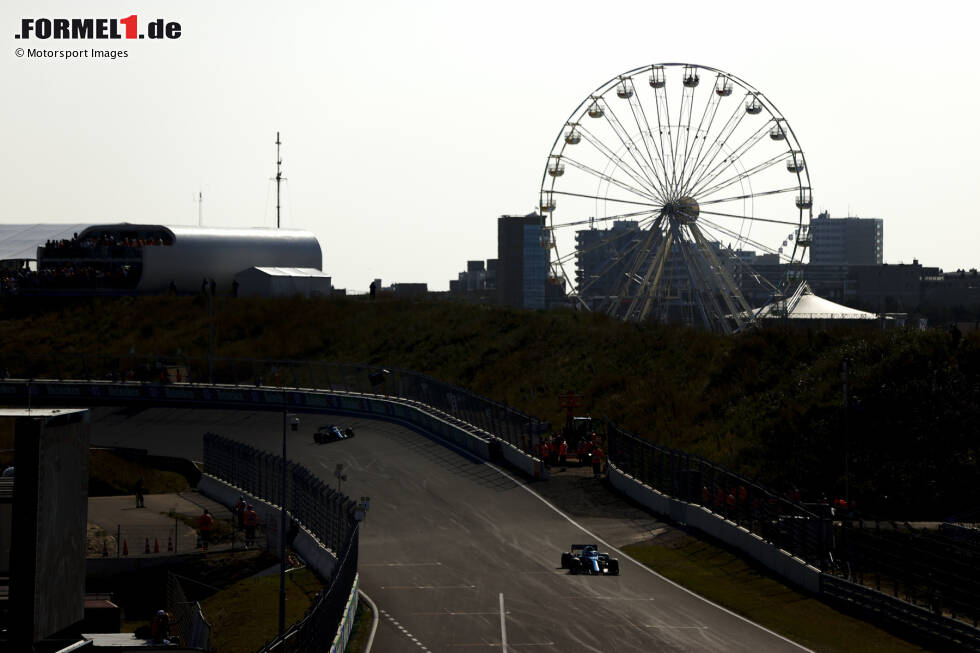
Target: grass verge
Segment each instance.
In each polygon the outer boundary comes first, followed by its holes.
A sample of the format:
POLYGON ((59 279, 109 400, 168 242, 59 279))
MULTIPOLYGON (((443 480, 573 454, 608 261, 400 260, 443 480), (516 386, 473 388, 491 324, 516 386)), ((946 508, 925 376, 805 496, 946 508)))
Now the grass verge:
POLYGON ((882 652, 908 653, 927 650, 899 638, 867 622, 850 617, 807 595, 796 591, 771 578, 760 568, 749 564, 727 550, 683 534, 666 544, 643 543, 621 547, 627 554, 673 581, 700 595, 781 635, 821 653, 882 652))
MULTIPOLYGON (((252 653, 257 648, 257 643, 269 641, 277 635, 278 627, 279 574, 249 578, 238 582, 202 602, 202 611, 212 627, 211 649, 212 653, 252 653)), ((314 573, 307 568, 299 568, 286 574, 286 625, 294 624, 302 618, 323 586, 314 573)))
POLYGON ((89 462, 89 496, 108 496, 134 494, 136 485, 141 477, 143 481, 143 490, 145 494, 175 493, 187 490, 190 486, 186 478, 177 472, 157 469, 103 450, 95 450, 90 453, 89 462))
POLYGON ((373 618, 373 612, 367 602, 362 599, 359 601, 354 624, 352 628, 346 649, 346 653, 361 653, 367 644, 371 629, 373 618))

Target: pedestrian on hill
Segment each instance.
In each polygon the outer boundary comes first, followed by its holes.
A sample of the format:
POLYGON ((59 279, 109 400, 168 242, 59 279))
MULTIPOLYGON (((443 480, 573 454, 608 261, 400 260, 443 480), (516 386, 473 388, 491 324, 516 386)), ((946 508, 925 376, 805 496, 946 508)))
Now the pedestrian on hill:
POLYGON ((591 452, 592 468, 595 480, 596 479, 600 478, 602 470, 603 451, 599 446, 595 446, 591 452))
POLYGON ((258 522, 258 516, 253 506, 249 504, 246 509, 243 519, 245 532, 245 547, 254 546, 255 536, 255 532, 258 522))
POLYGON ((247 503, 245 500, 244 496, 240 496, 239 500, 235 506, 234 510, 236 517, 236 528, 241 531, 244 527, 244 516, 247 509, 247 503))
POLYGON ((136 503, 136 508, 144 508, 144 480, 141 476, 137 482, 135 487, 136 503))
POLYGON ((169 643, 170 632, 170 618, 167 612, 162 610, 158 610, 151 622, 151 641, 158 643, 169 643))
POLYGON ((207 552, 209 542, 214 525, 214 518, 206 507, 198 520, 199 534, 203 551, 207 552))

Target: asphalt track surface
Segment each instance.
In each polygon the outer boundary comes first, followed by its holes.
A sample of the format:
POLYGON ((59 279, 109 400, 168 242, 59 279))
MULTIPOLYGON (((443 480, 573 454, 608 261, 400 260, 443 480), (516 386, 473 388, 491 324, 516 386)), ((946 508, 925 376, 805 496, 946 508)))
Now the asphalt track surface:
MULTIPOLYGON (((361 530, 359 566, 362 588, 379 607, 380 622, 372 650, 379 653, 415 651, 501 651, 622 653, 636 651, 803 651, 807 649, 692 594, 610 548, 648 538, 664 528, 656 519, 634 508, 567 515, 535 491, 546 483, 530 483, 492 465, 470 458, 405 427, 385 422, 304 414, 299 431, 287 433, 287 455, 336 486, 335 465, 343 462, 347 478, 341 490, 353 498, 370 496, 370 509, 361 530), (560 568, 560 553, 571 544, 594 542, 620 559, 620 577, 573 576, 560 568), (355 428, 356 438, 320 446, 311 441, 316 426, 332 422, 355 428)), ((156 454, 201 458, 201 434, 210 431, 279 453, 281 449, 282 414, 158 408, 142 410, 94 409, 92 444, 140 447, 156 454)))

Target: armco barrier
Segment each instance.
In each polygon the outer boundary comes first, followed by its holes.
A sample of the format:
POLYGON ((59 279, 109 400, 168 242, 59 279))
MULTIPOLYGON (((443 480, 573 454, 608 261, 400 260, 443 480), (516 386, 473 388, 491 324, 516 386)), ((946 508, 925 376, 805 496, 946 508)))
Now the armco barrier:
POLYGON ((29 390, 31 404, 38 406, 147 405, 195 408, 264 410, 268 411, 319 412, 375 418, 410 426, 443 439, 482 460, 491 460, 491 443, 501 451, 504 460, 529 478, 545 478, 546 474, 540 460, 527 454, 509 440, 416 400, 384 396, 309 389, 289 389, 262 387, 210 386, 179 384, 124 383, 103 381, 46 381, 0 380, 0 404, 27 405, 29 390))
POLYGON ((734 523, 701 507, 663 494, 618 469, 614 463, 608 463, 608 474, 611 484, 620 492, 656 513, 692 527, 737 549, 765 566, 775 573, 802 588, 815 594, 820 591, 820 570, 763 540, 756 535, 734 523))

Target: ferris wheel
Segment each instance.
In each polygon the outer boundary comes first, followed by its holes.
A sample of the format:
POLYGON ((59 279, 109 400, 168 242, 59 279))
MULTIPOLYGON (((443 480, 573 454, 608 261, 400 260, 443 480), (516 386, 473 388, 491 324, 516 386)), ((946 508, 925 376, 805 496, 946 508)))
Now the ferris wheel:
POLYGON ((807 246, 812 204, 811 188, 804 154, 787 120, 761 92, 730 73, 700 65, 667 63, 640 67, 612 78, 583 99, 562 127, 548 157, 541 184, 539 209, 547 217, 542 244, 550 249, 552 282, 567 286, 571 300, 583 308, 605 312, 623 320, 650 320, 697 325, 723 332, 737 331, 751 323, 760 303, 784 293, 788 275, 801 262, 807 246))

